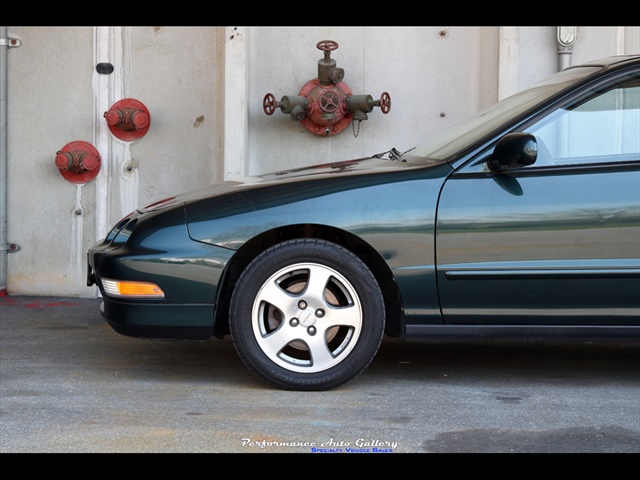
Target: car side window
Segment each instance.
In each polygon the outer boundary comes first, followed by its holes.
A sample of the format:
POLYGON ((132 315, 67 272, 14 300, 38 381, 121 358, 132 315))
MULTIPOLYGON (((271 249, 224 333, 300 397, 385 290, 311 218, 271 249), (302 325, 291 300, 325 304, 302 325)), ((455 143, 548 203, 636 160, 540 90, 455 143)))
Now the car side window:
POLYGON ((593 91, 587 96, 556 110, 551 114, 528 127, 525 131, 534 134, 538 141, 538 160, 530 168, 554 165, 558 166, 616 162, 640 159, 640 78, 634 76, 593 91))

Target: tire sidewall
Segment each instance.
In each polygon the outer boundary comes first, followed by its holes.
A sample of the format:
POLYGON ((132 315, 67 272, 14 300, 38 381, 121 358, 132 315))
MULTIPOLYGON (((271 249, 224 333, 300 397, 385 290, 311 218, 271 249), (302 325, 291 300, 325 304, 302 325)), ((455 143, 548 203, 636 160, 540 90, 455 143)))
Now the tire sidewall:
POLYGON ((363 262, 352 253, 336 244, 324 241, 304 239, 288 241, 274 246, 262 253, 248 266, 240 277, 231 300, 230 315, 231 336, 241 358, 254 373, 273 384, 286 389, 319 390, 333 388, 352 379, 362 372, 374 357, 379 347, 384 329, 384 306, 382 295, 373 275, 363 262), (360 300, 363 318, 359 336, 353 349, 342 362, 324 371, 312 373, 293 372, 274 363, 262 350, 254 336, 252 317, 253 302, 265 282, 276 272, 283 268, 296 263, 317 263, 336 270, 350 282, 360 300))

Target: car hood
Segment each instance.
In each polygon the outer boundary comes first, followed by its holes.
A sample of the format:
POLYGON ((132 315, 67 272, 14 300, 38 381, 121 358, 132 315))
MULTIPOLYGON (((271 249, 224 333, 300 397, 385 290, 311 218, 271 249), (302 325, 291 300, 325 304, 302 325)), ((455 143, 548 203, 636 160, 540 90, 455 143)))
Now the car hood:
MULTIPOLYGON (((425 185, 419 181, 429 178, 434 179, 437 185, 452 169, 447 163, 428 166, 374 158, 369 158, 312 166, 219 183, 185 195, 175 200, 183 202, 186 224, 191 238, 198 241, 236 250, 245 242, 258 235, 284 226, 301 225, 331 225, 338 229, 354 232, 381 222, 384 217, 393 223, 414 209, 417 188, 424 194, 425 185), (389 209, 383 209, 381 205, 393 205, 400 211, 397 215, 389 209)), ((432 188, 434 196, 439 189, 432 188)))
POLYGON ((364 158, 322 164, 281 171, 262 175, 257 177, 252 177, 262 181, 273 181, 283 179, 322 175, 351 174, 361 172, 390 171, 409 166, 406 162, 396 162, 389 160, 368 157, 364 158))
POLYGON ((244 190, 279 185, 286 183, 306 181, 326 177, 335 178, 340 177, 378 173, 385 173, 419 167, 422 165, 368 157, 357 159, 321 164, 252 176, 243 177, 237 180, 230 180, 217 183, 181 194, 161 201, 152 203, 138 209, 142 213, 180 204, 196 202, 232 192, 240 192, 244 190))

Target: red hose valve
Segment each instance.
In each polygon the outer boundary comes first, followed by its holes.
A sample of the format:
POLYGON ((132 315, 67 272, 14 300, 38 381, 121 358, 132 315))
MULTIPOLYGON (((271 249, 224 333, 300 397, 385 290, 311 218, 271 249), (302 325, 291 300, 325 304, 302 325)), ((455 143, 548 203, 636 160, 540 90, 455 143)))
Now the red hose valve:
POLYGON ((108 111, 104 113, 104 117, 112 134, 121 140, 126 141, 133 141, 138 139, 145 135, 149 128, 150 124, 150 115, 146 107, 140 102, 134 99, 127 98, 116 102, 108 111))
POLYGON ((91 144, 81 141, 75 141, 66 145, 56 153, 55 160, 55 164, 63 177, 70 182, 77 184, 84 184, 96 177, 99 172, 101 164, 100 156, 97 150, 91 144))

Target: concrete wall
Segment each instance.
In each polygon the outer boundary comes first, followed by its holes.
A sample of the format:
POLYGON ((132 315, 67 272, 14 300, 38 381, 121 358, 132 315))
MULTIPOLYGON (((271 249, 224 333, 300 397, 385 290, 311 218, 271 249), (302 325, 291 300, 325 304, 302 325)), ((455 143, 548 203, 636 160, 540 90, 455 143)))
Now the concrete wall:
POLYGON ((249 157, 248 174, 263 173, 275 165, 283 168, 355 157, 386 151, 393 147, 404 151, 431 133, 447 127, 481 107, 496 101, 496 68, 498 61, 498 29, 471 27, 448 28, 440 27, 362 27, 316 28, 311 35, 309 29, 300 27, 264 28, 251 30, 250 47, 249 157), (262 99, 267 92, 273 93, 278 100, 284 95, 297 95, 301 87, 317 76, 317 65, 323 54, 316 46, 317 40, 330 39, 338 42, 339 48, 330 55, 345 72, 344 82, 350 87, 354 95, 369 94, 377 100, 385 90, 390 94, 392 107, 386 116, 376 107, 361 124, 354 123, 340 134, 330 138, 310 134, 278 110, 269 118, 262 110, 262 99), (264 145, 270 146, 265 153, 264 145))
POLYGON ((222 160, 222 30, 218 28, 136 27, 9 27, 9 34, 20 38, 21 46, 8 51, 8 239, 22 248, 19 252, 9 254, 7 288, 9 294, 92 296, 96 291, 86 287, 85 259, 88 247, 107 232, 110 226, 137 206, 220 179, 222 160), (98 177, 84 185, 71 184, 61 176, 54 163, 55 153, 70 142, 80 140, 93 144, 101 154, 102 167, 98 177), (145 137, 133 142, 123 142, 111 135, 102 114, 121 98, 136 98, 147 107, 151 116, 151 125, 145 137), (111 75, 99 75, 94 67, 100 62, 109 62, 115 67, 111 75))
MULTIPOLYGON (((395 148, 403 150, 507 95, 530 85, 559 70, 555 27, 21 27, 8 27, 9 36, 20 38, 21 45, 8 51, 8 241, 20 244, 21 251, 8 254, 7 293, 19 295, 96 296, 97 290, 85 286, 85 254, 90 245, 105 234, 113 223, 139 205, 226 178, 362 156, 395 148), (370 94, 377 100, 384 90, 390 94, 393 106, 386 116, 376 107, 367 120, 332 137, 320 137, 307 132, 278 109, 271 117, 263 112, 263 97, 270 92, 279 100, 283 95, 296 95, 307 82, 317 76, 317 62, 323 55, 315 43, 329 39, 340 43, 331 56, 345 72, 344 81, 355 94, 370 94), (69 142, 79 140, 94 144, 103 158, 100 174, 86 185, 75 185, 63 179, 54 164, 55 153, 69 142), (121 142, 110 134, 102 114, 121 98, 134 98, 145 104, 151 115, 151 125, 146 136, 133 142, 121 142), (94 67, 100 62, 113 63, 114 73, 100 76, 94 67)), ((578 27, 578 38, 570 58, 573 64, 607 55, 640 52, 640 27, 578 27)))

